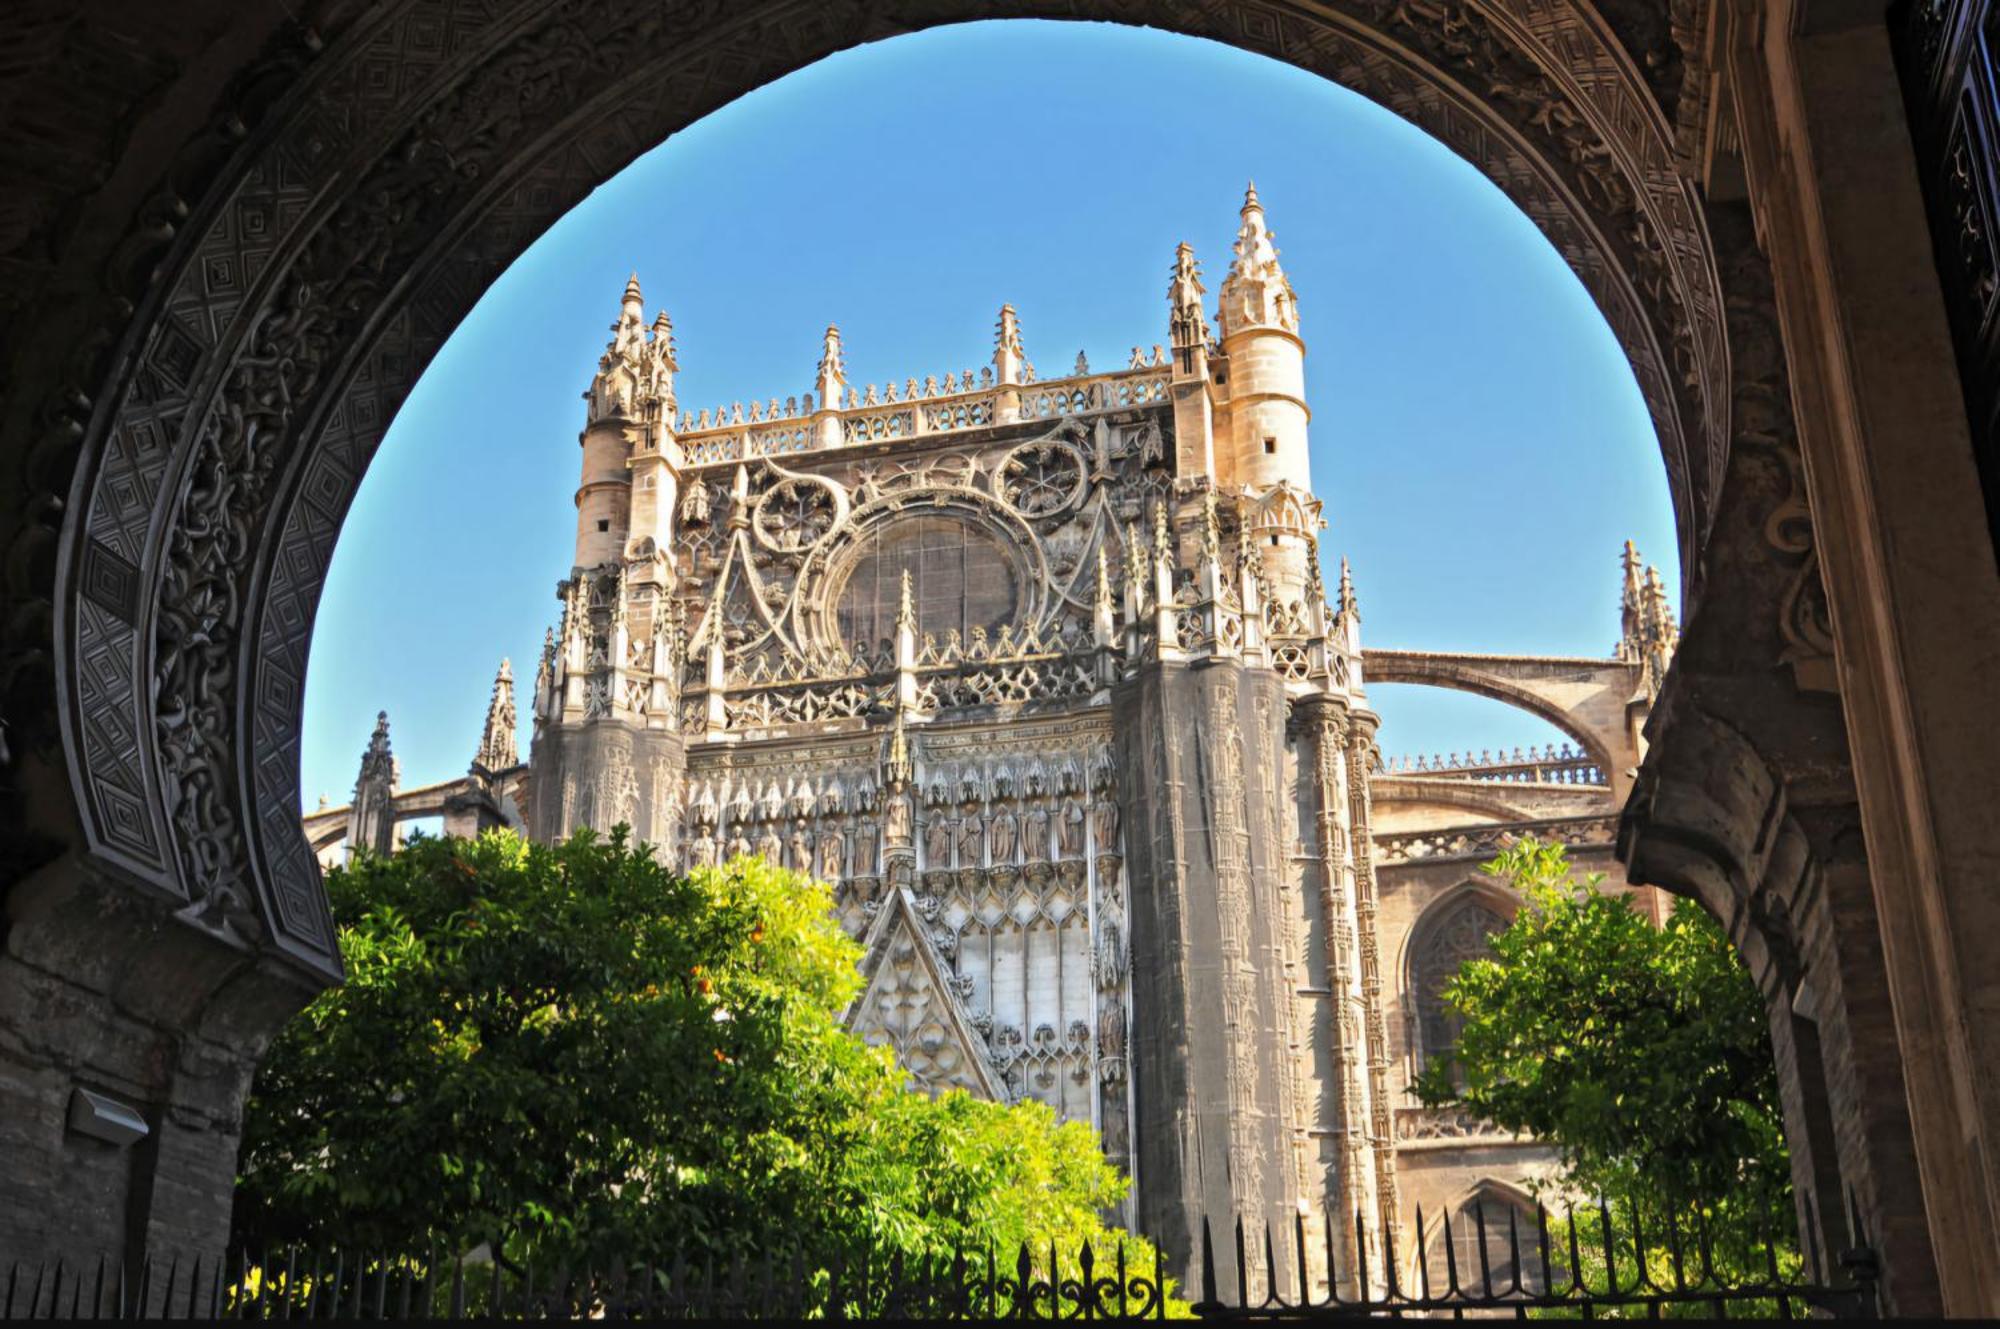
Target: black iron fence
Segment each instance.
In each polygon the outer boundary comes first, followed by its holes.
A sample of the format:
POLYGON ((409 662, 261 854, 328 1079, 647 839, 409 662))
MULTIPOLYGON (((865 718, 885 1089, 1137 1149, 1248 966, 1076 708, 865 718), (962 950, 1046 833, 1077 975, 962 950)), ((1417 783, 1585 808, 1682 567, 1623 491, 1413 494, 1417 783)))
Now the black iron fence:
POLYGON ((1629 1213, 1617 1227, 1608 1205, 1552 1215, 1506 1208, 1504 1225, 1477 1205, 1429 1223, 1420 1210, 1406 1232, 1370 1232, 1362 1216, 1340 1237, 1330 1214, 1297 1217, 1284 1229, 1237 1222, 1220 1241, 1205 1221, 1196 1262, 1198 1288, 1177 1288, 1155 1257, 1133 1261, 1125 1247, 961 1252, 929 1259, 818 1263, 748 1258, 547 1266, 491 1258, 488 1250, 408 1256, 298 1248, 126 1263, 110 1257, 5 1263, 0 1319, 328 1319, 333 1320, 586 1319, 1157 1319, 1306 1320, 1360 1318, 1792 1318, 1876 1315, 1875 1259, 1865 1247, 1841 1253, 1839 1280, 1816 1284, 1785 1270, 1792 1263, 1770 1242, 1719 1256, 1707 1233, 1670 1223, 1654 1234, 1629 1213))

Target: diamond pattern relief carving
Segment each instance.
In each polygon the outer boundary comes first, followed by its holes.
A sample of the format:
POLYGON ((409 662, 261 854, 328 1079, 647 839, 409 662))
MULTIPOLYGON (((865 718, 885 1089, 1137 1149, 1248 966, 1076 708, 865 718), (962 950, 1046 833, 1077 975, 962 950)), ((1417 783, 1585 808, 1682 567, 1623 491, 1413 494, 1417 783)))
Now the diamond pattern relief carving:
POLYGON ((931 940, 909 890, 895 890, 870 929, 863 966, 865 986, 849 1014, 850 1029, 873 1045, 890 1047, 916 1086, 934 1094, 954 1087, 997 1102, 1007 1100, 978 1035, 953 991, 948 971, 931 940))

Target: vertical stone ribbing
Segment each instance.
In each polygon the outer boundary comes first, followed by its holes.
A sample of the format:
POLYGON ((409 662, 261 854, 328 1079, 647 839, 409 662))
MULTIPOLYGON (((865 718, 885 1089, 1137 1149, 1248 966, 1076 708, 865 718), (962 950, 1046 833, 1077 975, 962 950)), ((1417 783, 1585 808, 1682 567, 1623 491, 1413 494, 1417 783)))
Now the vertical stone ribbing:
MULTIPOLYGON (((1275 855, 1256 838, 1275 821, 1262 805, 1273 784, 1248 769, 1250 753, 1262 760, 1272 741, 1261 720, 1280 714, 1281 686, 1272 674, 1220 661, 1196 666, 1164 661, 1143 667, 1113 691, 1113 712, 1130 812, 1132 1059, 1141 1228, 1161 1242, 1178 1277, 1196 1278, 1203 1218, 1225 1246, 1239 1216, 1249 1232, 1289 1229, 1298 1203, 1294 1129, 1300 1115, 1289 1058, 1271 1052, 1287 1046, 1293 1016, 1283 957, 1285 941, 1275 855), (1246 740, 1245 727, 1256 728, 1255 748, 1246 740)), ((1296 1276, 1287 1242, 1274 1272, 1280 1287, 1291 1286, 1296 1276)), ((1233 1261, 1223 1249, 1217 1266, 1225 1295, 1236 1295, 1233 1261)), ((1250 1295, 1262 1297, 1262 1261, 1255 1262, 1250 1295)))
POLYGON ((1401 1222, 1392 1106, 1388 1088, 1390 1053, 1385 1015, 1377 918, 1377 887, 1372 852, 1372 798, 1369 773, 1374 725, 1364 712, 1350 728, 1346 759, 1354 861, 1355 905, 1363 1013, 1367 1046, 1370 1136, 1374 1156, 1378 1231, 1399 1239, 1401 1222))
POLYGON ((1374 1154, 1371 1148, 1363 1023, 1358 1010, 1361 996, 1353 883, 1352 840, 1361 833, 1347 822, 1352 813, 1346 755, 1348 723, 1344 704, 1324 694, 1300 702, 1301 715, 1313 749, 1317 841, 1324 877, 1322 899, 1326 972, 1330 996, 1336 1090, 1334 1133, 1338 1141, 1339 1173, 1328 1190, 1344 1252, 1362 1250, 1356 1219, 1376 1205, 1374 1154))

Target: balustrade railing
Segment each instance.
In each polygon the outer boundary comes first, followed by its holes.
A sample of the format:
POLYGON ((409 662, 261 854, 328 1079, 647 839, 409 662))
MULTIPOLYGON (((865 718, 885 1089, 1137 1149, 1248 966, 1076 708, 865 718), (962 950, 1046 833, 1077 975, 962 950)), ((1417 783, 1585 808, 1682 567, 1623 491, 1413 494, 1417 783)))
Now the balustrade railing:
POLYGON ((1560 747, 1550 745, 1541 750, 1515 748, 1511 755, 1505 752, 1460 753, 1385 757, 1377 763, 1375 773, 1388 776, 1415 776, 1505 782, 1600 786, 1609 785, 1606 773, 1587 752, 1566 743, 1560 747))
POLYGON ((675 423, 675 434, 688 465, 699 466, 810 451, 817 446, 817 420, 827 413, 836 419, 841 443, 851 445, 984 428, 1010 418, 1028 421, 1129 409, 1167 401, 1169 373, 1161 363, 1135 363, 1132 367, 1108 373, 1021 384, 995 383, 990 367, 976 378, 972 372, 908 381, 901 390, 895 384, 850 391, 846 401, 816 412, 812 395, 730 407, 683 413, 675 423))
POLYGON ((1443 860, 1491 857, 1527 836, 1572 847, 1607 845, 1616 841, 1617 816, 1607 815, 1532 820, 1489 825, 1379 834, 1374 837, 1375 859, 1379 865, 1424 860, 1443 860))

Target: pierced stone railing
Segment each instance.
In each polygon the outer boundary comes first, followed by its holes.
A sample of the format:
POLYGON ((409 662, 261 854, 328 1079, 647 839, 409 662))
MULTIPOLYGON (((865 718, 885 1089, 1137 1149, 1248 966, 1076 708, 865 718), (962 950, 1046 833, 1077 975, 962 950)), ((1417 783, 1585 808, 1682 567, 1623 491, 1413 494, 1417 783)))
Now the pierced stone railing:
POLYGON ((827 411, 816 411, 812 394, 787 399, 681 414, 674 432, 688 466, 702 466, 811 451, 818 447, 818 422, 826 413, 835 417, 843 446, 979 429, 1014 419, 1029 421, 1137 408, 1168 401, 1170 371, 1160 363, 1148 363, 1109 373, 1017 384, 996 383, 990 367, 976 377, 971 369, 956 377, 909 379, 902 390, 892 383, 885 389, 850 390, 845 403, 827 411))
POLYGON ((1397 1107, 1394 1114, 1395 1136, 1398 1144, 1453 1143, 1473 1139, 1525 1140, 1529 1137, 1508 1131, 1461 1108, 1446 1105, 1442 1107, 1397 1107))
POLYGON ((1414 776, 1502 782, 1574 785, 1607 787, 1607 773, 1584 751, 1566 743, 1559 748, 1550 744, 1542 750, 1515 748, 1511 754, 1484 750, 1475 757, 1471 752, 1443 754, 1385 757, 1376 765, 1376 774, 1391 776, 1414 776))
POLYGON ((1488 858, 1528 836, 1573 847, 1607 845, 1615 841, 1617 822, 1615 814, 1515 822, 1483 826, 1448 828, 1376 835, 1374 839, 1375 859, 1378 864, 1488 858))
MULTIPOLYGON (((918 709, 924 712, 981 705, 1076 699, 1091 696, 1099 687, 1096 647, 1089 634, 1073 623, 1065 632, 1014 631, 1006 625, 990 636, 979 629, 963 641, 953 632, 941 639, 925 634, 910 666, 918 709)), ((761 655, 732 671, 722 696, 724 730, 845 719, 890 712, 895 708, 899 674, 888 642, 878 651, 836 649, 812 660, 761 655)), ((697 734, 706 728, 709 692, 698 651, 682 672, 681 713, 684 729, 697 734)))

